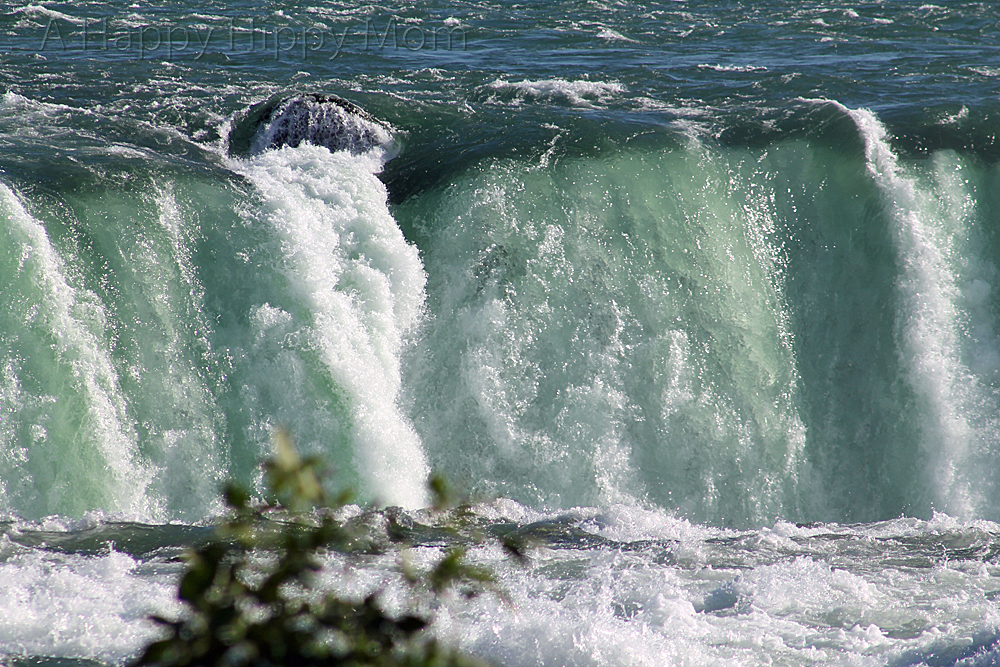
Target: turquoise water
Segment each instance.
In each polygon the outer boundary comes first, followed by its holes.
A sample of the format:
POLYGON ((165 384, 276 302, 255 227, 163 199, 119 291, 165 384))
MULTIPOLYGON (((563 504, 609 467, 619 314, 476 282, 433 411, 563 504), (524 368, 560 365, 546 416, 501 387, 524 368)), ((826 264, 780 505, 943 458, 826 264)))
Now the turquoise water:
MULTIPOLYGON (((261 492, 260 466, 276 426, 288 426, 301 450, 322 455, 363 503, 403 506, 419 520, 428 472, 438 469, 473 496, 483 521, 545 531, 530 568, 509 570, 487 546, 476 556, 501 568, 517 614, 496 601, 450 602, 438 627, 447 640, 508 665, 730 664, 985 665, 997 661, 1000 519, 1000 261, 999 12, 977 3, 771 3, 418 3, 408 6, 75 3, 13 6, 0 19, 0 215, 7 221, 0 236, 0 505, 7 590, 0 593, 0 651, 10 662, 47 658, 121 665, 154 635, 147 613, 174 613, 175 556, 221 508, 219 487, 232 477, 261 492), (312 115, 306 141, 291 140, 295 105, 312 115), (344 107, 314 95, 336 95, 359 105, 344 107)), ((328 583, 361 593, 393 578, 390 556, 328 583)))

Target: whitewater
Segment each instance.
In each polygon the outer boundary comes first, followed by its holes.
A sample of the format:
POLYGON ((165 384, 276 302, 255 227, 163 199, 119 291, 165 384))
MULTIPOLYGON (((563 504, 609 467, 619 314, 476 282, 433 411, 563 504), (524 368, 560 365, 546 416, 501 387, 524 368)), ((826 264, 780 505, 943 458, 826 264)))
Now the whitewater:
POLYGON ((980 666, 1000 664, 1000 119, 1000 13, 978 3, 759 3, 447 2, 428 0, 403 8, 373 5, 46 3, 13 5, 0 18, 0 577, 0 665, 127 665, 158 632, 147 616, 183 613, 175 592, 184 550, 209 538, 228 479, 264 494, 263 470, 276 428, 288 428, 300 450, 330 464, 330 488, 356 491, 348 517, 373 507, 374 532, 408 531, 416 546, 351 560, 331 553, 318 577, 323 586, 360 597, 379 589, 389 609, 403 610, 409 598, 400 563, 429 564, 444 548, 429 523, 427 477, 440 471, 471 500, 466 519, 490 535, 516 535, 531 546, 527 563, 513 562, 489 539, 470 550, 472 560, 495 569, 504 595, 446 596, 434 611, 434 631, 444 642, 501 665, 737 665, 980 666))

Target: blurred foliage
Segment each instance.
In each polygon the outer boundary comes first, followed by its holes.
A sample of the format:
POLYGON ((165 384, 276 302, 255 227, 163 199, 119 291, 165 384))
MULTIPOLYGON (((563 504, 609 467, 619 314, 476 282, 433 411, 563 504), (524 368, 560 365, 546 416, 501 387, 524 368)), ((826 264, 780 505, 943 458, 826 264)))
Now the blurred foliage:
MULTIPOLYGON (((218 527, 216 540, 191 552, 177 594, 188 610, 180 620, 152 617, 167 630, 167 637, 148 646, 133 665, 179 666, 183 665, 226 666, 313 665, 439 667, 475 667, 486 663, 443 647, 426 631, 432 620, 415 610, 394 617, 383 610, 378 591, 359 601, 316 589, 313 575, 321 569, 320 556, 333 550, 350 556, 378 550, 356 523, 337 521, 337 511, 352 499, 349 493, 330 498, 322 483, 322 465, 316 457, 300 458, 287 431, 276 434, 276 454, 264 464, 271 497, 266 504, 251 504, 249 493, 232 483, 225 489, 225 500, 230 511, 229 519, 218 527)), ((455 585, 467 596, 487 588, 498 590, 491 570, 466 563, 464 546, 453 546, 461 533, 465 542, 479 538, 462 528, 458 512, 434 527, 451 545, 430 571, 417 571, 402 557, 401 570, 416 599, 434 598, 455 585)), ((384 510, 389 540, 405 543, 411 521, 401 510, 384 510)), ((428 480, 436 512, 443 512, 454 504, 446 483, 439 476, 428 480)), ((508 550, 523 559, 523 547, 505 545, 508 550)))

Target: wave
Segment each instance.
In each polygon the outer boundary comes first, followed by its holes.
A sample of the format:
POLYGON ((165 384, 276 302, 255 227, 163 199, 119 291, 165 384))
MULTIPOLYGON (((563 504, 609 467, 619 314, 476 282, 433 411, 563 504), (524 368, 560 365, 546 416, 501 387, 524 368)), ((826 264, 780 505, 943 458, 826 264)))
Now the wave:
MULTIPOLYGON (((357 487, 363 498, 412 507, 425 503, 426 462, 418 439, 397 405, 400 349, 422 311, 424 274, 416 249, 406 242, 386 207, 386 190, 377 176, 387 156, 387 128, 344 103, 309 97, 309 103, 329 107, 297 125, 295 103, 282 104, 252 131, 299 145, 268 148, 245 158, 214 158, 223 169, 164 170, 147 151, 114 152, 87 175, 109 191, 65 190, 25 198, 4 185, 3 204, 12 238, 4 256, 4 271, 13 288, 6 290, 2 339, 8 352, 3 377, 3 437, 9 452, 3 460, 4 511, 30 518, 53 514, 77 516, 93 510, 145 521, 193 520, 218 512, 221 483, 232 476, 260 489, 259 460, 267 453, 272 429, 287 422, 305 452, 321 453, 337 467, 336 483, 357 487), (323 139, 340 151, 314 145, 323 139)), ((12 101, 35 113, 28 100, 12 101)))
POLYGON ((531 80, 524 80, 517 82, 509 82, 503 79, 498 79, 487 86, 489 90, 498 93, 500 100, 518 103, 529 100, 563 101, 577 107, 591 107, 602 104, 627 91, 625 86, 617 82, 609 82, 582 80, 571 81, 563 79, 531 80))
POLYGON ((9 282, 4 295, 3 339, 6 361, 3 373, 3 441, 5 453, 2 474, 3 501, 5 511, 26 510, 34 516, 57 512, 77 513, 95 506, 130 516, 158 516, 157 501, 147 495, 155 470, 140 460, 136 425, 126 411, 119 374, 108 350, 107 310, 94 293, 73 286, 65 261, 53 246, 43 225, 28 213, 17 194, 8 186, 0 183, 0 210, 8 222, 3 267, 9 282))
MULTIPOLYGON (((25 197, 8 194, 8 214, 46 237, 68 291, 26 282, 24 301, 57 305, 56 293, 88 305, 63 321, 80 329, 78 349, 53 360, 62 378, 86 349, 95 392, 75 379, 47 391, 25 360, 50 356, 44 340, 9 334, 7 436, 13 452, 7 463, 8 511, 27 517, 101 510, 150 518, 199 518, 217 507, 216 488, 229 475, 260 488, 259 461, 275 426, 287 424, 305 453, 324 455, 337 468, 336 483, 357 486, 364 497, 415 508, 425 502, 424 477, 432 465, 484 495, 504 495, 534 507, 602 506, 613 503, 658 507, 710 524, 757 526, 775 519, 865 521, 943 511, 965 518, 995 518, 999 354, 989 168, 954 150, 907 156, 875 115, 822 100, 796 102, 794 131, 742 145, 657 127, 593 149, 584 143, 589 124, 544 125, 505 152, 492 145, 459 162, 403 154, 402 161, 443 170, 390 206, 383 169, 392 151, 389 124, 368 135, 366 114, 344 124, 349 107, 309 96, 283 96, 235 117, 223 170, 136 172, 147 152, 93 173, 104 194, 69 190, 25 197), (110 435, 83 428, 75 441, 95 461, 114 456, 120 465, 60 472, 112 491, 126 477, 141 480, 121 496, 58 497, 46 472, 17 477, 18 468, 45 470, 49 435, 63 432, 47 398, 100 416, 110 435), (306 113, 301 127, 282 119, 295 100, 330 108, 328 116, 306 113), (284 146, 255 140, 293 128, 284 146), (330 136, 336 150, 314 143, 330 136)), ((18 259, 20 244, 7 262, 11 276, 24 274, 18 259)))
POLYGON ((415 422, 434 465, 475 483, 481 493, 507 495, 533 506, 603 505, 610 502, 652 503, 700 521, 752 526, 769 518, 868 520, 943 510, 965 518, 997 516, 992 492, 1000 432, 995 425, 997 338, 993 259, 976 251, 986 244, 988 203, 981 201, 986 173, 976 162, 944 150, 925 160, 903 162, 874 115, 820 102, 804 115, 829 125, 810 136, 779 139, 761 147, 724 146, 697 136, 683 146, 628 150, 599 155, 545 154, 536 162, 513 158, 486 160, 453 176, 448 185, 409 197, 396 214, 424 252, 431 319, 407 372, 415 422), (853 132, 854 143, 826 141, 853 132))
POLYGON ((347 151, 332 153, 325 147, 303 145, 272 150, 235 167, 249 178, 265 201, 261 220, 273 230, 281 244, 282 272, 304 313, 297 316, 263 302, 252 313, 262 336, 295 336, 301 345, 315 353, 337 387, 348 394, 355 467, 360 474, 365 492, 382 502, 414 508, 427 502, 424 486, 429 472, 418 436, 397 405, 401 382, 399 359, 405 336, 423 313, 425 275, 416 248, 406 242, 386 207, 387 191, 375 175, 382 167, 381 156, 354 157, 347 151))
MULTIPOLYGON (((619 505, 548 514, 504 499, 466 507, 463 515, 488 534, 531 540, 532 559, 512 568, 498 547, 479 544, 469 549, 476 562, 493 567, 505 590, 503 601, 492 595, 443 597, 435 624, 439 639, 477 655, 512 666, 554 663, 660 665, 666 655, 700 664, 765 664, 778 656, 792 664, 924 665, 991 664, 998 656, 994 581, 989 564, 1000 548, 999 526, 986 522, 963 523, 939 514, 928 521, 900 519, 871 524, 798 526, 781 521, 750 531, 732 531, 692 524, 663 512, 619 505)), ((159 526, 91 520, 86 522, 0 525, 4 539, 0 572, 8 577, 10 619, 0 630, 5 658, 122 661, 159 632, 146 615, 174 616, 180 612, 176 591, 177 561, 185 546, 201 543, 212 530, 206 527, 159 526)), ((334 552, 325 554, 316 575, 323 586, 360 598, 376 590, 388 604, 401 603, 410 592, 397 566, 400 555, 384 530, 402 531, 421 548, 410 550, 410 558, 429 558, 449 539, 429 525, 429 513, 389 511, 366 514, 372 540, 386 545, 387 552, 369 555, 363 566, 334 552)), ((362 509, 352 506, 344 516, 358 516, 362 509)))
POLYGON ((333 152, 346 150, 356 155, 366 153, 377 147, 389 148, 393 133, 391 127, 350 102, 334 95, 314 93, 274 98, 254 106, 237 116, 230 140, 230 148, 236 154, 254 154, 284 146, 296 147, 304 142, 325 147, 333 152))

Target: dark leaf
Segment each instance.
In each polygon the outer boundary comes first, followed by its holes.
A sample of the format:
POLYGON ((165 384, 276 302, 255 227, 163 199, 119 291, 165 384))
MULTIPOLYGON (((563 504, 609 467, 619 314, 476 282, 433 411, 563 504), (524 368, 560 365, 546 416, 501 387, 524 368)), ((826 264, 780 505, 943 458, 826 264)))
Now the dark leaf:
POLYGON ((412 634, 427 627, 428 623, 426 620, 420 617, 412 615, 406 615, 396 620, 396 625, 404 634, 412 634))

